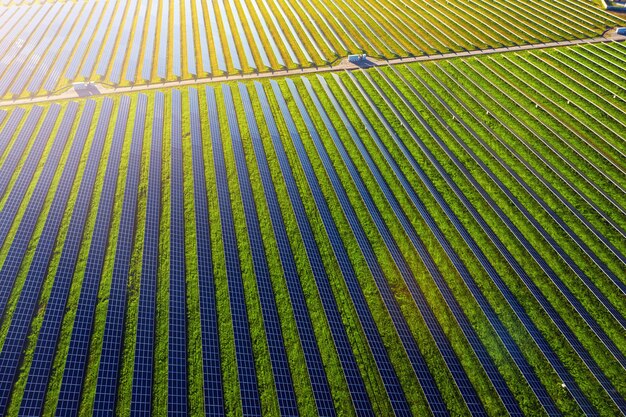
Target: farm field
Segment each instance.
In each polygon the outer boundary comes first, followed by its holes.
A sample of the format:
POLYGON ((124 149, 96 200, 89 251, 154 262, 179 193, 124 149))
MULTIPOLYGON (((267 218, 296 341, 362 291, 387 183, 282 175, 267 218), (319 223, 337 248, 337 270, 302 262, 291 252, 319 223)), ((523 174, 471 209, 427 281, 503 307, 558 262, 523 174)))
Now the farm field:
MULTIPOLYGON (((626 47, 621 41, 325 73, 91 97, 0 108, 0 416, 141 416, 192 415, 343 416, 596 415, 609 417, 626 414, 626 120, 626 47)), ((128 32, 84 30, 112 59, 107 65, 94 62, 88 80, 101 68, 105 81, 132 71, 141 82, 211 73, 256 70, 331 62, 348 51, 390 57, 597 35, 617 19, 577 0, 575 14, 561 4, 474 2, 468 12, 448 3, 341 1, 330 3, 318 1, 116 2, 36 3, 52 29, 55 17, 98 13, 104 24, 122 25, 128 32), (388 36, 340 31, 358 16, 388 36), (147 35, 167 33, 167 54, 159 56, 160 36, 147 35), (419 40, 407 26, 430 25, 419 40), (492 19, 502 19, 503 34, 488 29, 492 19), (147 74, 144 64, 148 54, 153 61, 147 74), (138 38, 142 47, 122 46, 138 38), (132 52, 116 58, 116 47, 132 52), (263 47, 271 65, 263 65, 263 47)), ((62 67, 52 91, 67 85, 66 67, 52 56, 50 65, 24 57, 34 75, 62 67)), ((0 12, 0 22, 27 7, 7 2, 0 12)), ((62 60, 70 66, 77 48, 62 60)))
POLYGON ((86 1, 66 2, 32 2, 28 5, 6 0, 0 8, 0 97, 5 99, 58 93, 72 87, 73 82, 92 81, 114 86, 128 86, 242 73, 249 74, 287 69, 336 65, 348 54, 364 53, 376 59, 388 59, 597 37, 622 20, 602 11, 592 2, 576 0, 566 4, 537 0, 519 0, 514 2, 471 0, 462 4, 453 2, 342 0, 331 2, 316 0, 219 0, 210 2, 198 0, 110 0, 86 1))

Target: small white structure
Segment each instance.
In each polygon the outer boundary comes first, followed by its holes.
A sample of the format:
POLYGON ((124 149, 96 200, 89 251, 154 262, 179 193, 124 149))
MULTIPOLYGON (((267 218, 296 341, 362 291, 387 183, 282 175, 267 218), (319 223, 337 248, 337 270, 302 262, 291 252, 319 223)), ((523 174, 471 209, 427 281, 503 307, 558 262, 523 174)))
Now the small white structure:
POLYGON ((350 54, 352 55, 348 55, 348 61, 351 63, 357 63, 357 64, 361 62, 366 61, 367 57, 367 55, 365 54, 350 54))
POLYGON ((78 92, 86 91, 90 90, 93 86, 94 84, 91 82, 74 82, 73 85, 74 90, 78 92))

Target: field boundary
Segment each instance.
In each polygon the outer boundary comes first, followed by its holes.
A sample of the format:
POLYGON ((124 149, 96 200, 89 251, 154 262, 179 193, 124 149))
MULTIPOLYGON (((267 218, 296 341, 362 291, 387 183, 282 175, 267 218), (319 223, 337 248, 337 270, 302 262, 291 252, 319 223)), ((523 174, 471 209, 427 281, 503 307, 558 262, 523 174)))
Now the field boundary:
MULTIPOLYGON (((94 97, 162 89, 205 84, 217 84, 226 82, 256 80, 268 78, 279 78, 289 76, 362 69, 365 67, 351 63, 345 58, 336 65, 310 67, 297 69, 288 69, 262 73, 233 75, 214 77, 206 77, 187 80, 172 81, 125 87, 116 87, 101 83, 94 83, 99 93, 94 97)), ((441 54, 383 60, 368 59, 367 67, 395 65, 438 60, 512 52, 570 46, 585 44, 612 42, 622 42, 626 40, 626 36, 618 35, 612 28, 602 36, 591 38, 512 46, 506 47, 473 50, 458 52, 453 52, 441 54)), ((81 96, 70 86, 64 91, 57 94, 18 99, 10 99, 0 100, 0 107, 6 107, 58 101, 72 99, 92 98, 95 96, 81 96)))

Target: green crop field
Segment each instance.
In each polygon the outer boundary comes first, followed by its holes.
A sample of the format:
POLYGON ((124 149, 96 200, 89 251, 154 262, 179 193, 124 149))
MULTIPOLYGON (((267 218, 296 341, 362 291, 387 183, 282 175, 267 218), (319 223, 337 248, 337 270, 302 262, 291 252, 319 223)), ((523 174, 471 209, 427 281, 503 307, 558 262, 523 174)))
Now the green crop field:
POLYGON ((0 417, 7 416, 438 416, 626 416, 626 43, 623 15, 598 2, 557 3, 540 0, 450 2, 347 0, 175 0, 32 2, 5 0, 0 6, 0 417))

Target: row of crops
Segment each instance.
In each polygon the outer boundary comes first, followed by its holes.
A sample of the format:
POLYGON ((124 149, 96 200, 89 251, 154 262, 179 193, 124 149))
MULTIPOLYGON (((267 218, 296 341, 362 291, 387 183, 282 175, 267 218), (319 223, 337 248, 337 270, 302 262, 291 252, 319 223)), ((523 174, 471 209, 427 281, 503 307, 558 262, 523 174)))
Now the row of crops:
POLYGON ((626 412, 625 148, 623 139, 626 84, 620 70, 626 63, 626 47, 617 42, 309 77, 112 97, 0 110, 0 347, 0 415, 9 415, 243 415, 593 415, 612 416, 626 412))
POLYGON ((332 64, 349 53, 366 53, 378 58, 404 57, 593 37, 616 25, 617 20, 588 2, 580 0, 565 4, 542 1, 518 0, 514 2, 471 0, 462 6, 447 2, 426 2, 419 0, 384 3, 367 0, 342 0, 330 3, 319 0, 261 0, 219 0, 215 1, 185 0, 166 1, 154 0, 114 0, 110 1, 47 2, 15 6, 0 6, 0 98, 21 97, 57 92, 69 87, 73 81, 89 80, 124 86, 144 83, 238 73, 246 73, 332 64))

